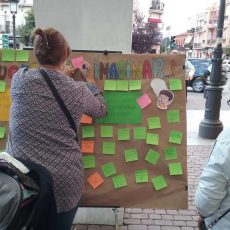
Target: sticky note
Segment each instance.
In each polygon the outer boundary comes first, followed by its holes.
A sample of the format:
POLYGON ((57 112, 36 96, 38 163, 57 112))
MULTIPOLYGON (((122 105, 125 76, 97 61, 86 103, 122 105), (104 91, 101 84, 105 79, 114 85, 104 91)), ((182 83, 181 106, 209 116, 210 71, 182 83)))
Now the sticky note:
POLYGON ((118 140, 129 140, 130 138, 130 129, 128 128, 121 128, 119 129, 118 130, 118 140))
POLYGON ((178 131, 171 130, 170 133, 169 137, 169 141, 170 143, 181 144, 182 142, 182 136, 183 136, 182 132, 178 131))
POLYGON ((135 127, 134 130, 134 139, 137 140, 145 140, 146 138, 146 128, 144 127, 135 127))
POLYGON ((83 156, 82 160, 83 162, 84 169, 94 168, 96 167, 96 163, 95 156, 91 155, 86 155, 88 156, 83 156))
POLYGON ((125 152, 125 160, 126 162, 130 162, 138 160, 138 156, 137 151, 136 149, 126 149, 125 152))
POLYGON ((115 142, 103 142, 103 146, 102 151, 103 154, 115 154, 115 142))
POLYGON ((151 100, 147 94, 145 94, 143 95, 137 99, 137 101, 138 105, 142 108, 140 109, 143 109, 148 106, 151 102, 151 100))
POLYGON ((145 183, 149 181, 148 172, 147 170, 136 170, 135 173, 135 179, 136 183, 145 183))
POLYGON ((167 187, 168 186, 165 178, 163 175, 158 176, 151 179, 153 180, 151 180, 153 184, 154 187, 157 191, 167 187))
POLYGON ((129 89, 130 91, 135 90, 141 90, 141 80, 130 80, 129 83, 129 89))
POLYGON ((105 177, 108 177, 113 175, 117 173, 117 172, 116 168, 113 162, 110 162, 102 165, 102 170, 105 177))
POLYGON ((126 180, 125 175, 121 174, 123 175, 119 175, 112 177, 113 182, 115 189, 127 186, 127 184, 126 180))
POLYGON ((94 126, 83 126, 82 129, 82 138, 90 138, 94 137, 95 133, 94 135, 94 126))
POLYGON ((167 112, 167 120, 169 123, 180 122, 180 114, 179 110, 170 110, 168 111, 167 112))
POLYGON ((156 165, 160 157, 160 154, 157 152, 151 149, 149 149, 149 150, 145 157, 145 161, 146 161, 153 165, 156 165))
POLYGON ((181 79, 170 79, 169 82, 170 88, 169 86, 170 90, 182 90, 182 83, 181 79))
POLYGON ((0 139, 3 139, 5 136, 6 128, 4 127, 0 127, 0 139))
POLYGON ((170 175, 181 175, 183 174, 181 162, 176 162, 178 163, 170 163, 168 164, 169 170, 170 175))
POLYGON ((83 114, 80 120, 80 123, 83 124, 92 124, 92 117, 91 117, 87 115, 83 114))
POLYGON ((104 90, 111 91, 116 91, 117 87, 117 81, 115 80, 105 80, 104 83, 104 90))
POLYGON ((84 60, 82 56, 74 58, 71 60, 71 61, 74 67, 79 68, 81 68, 84 63, 84 60))
POLYGON ((15 50, 13 49, 2 49, 2 61, 5 62, 14 62, 15 60, 15 50))
POLYGON ((81 149, 83 153, 94 153, 94 146, 95 142, 93 141, 82 141, 82 148, 81 149))
POLYGON ((16 53, 16 61, 19 62, 28 62, 29 60, 29 51, 27 50, 17 50, 16 53))
POLYGON ((146 140, 146 144, 158 145, 159 143, 159 134, 149 133, 147 133, 146 140))
POLYGON ((156 129, 161 128, 161 126, 160 117, 149 117, 148 120, 148 125, 149 129, 156 129))
POLYGON ((127 80, 117 80, 117 84, 116 89, 118 91, 128 91, 128 87, 129 85, 127 80))
POLYGON ((0 93, 0 121, 9 121, 9 117, 11 102, 10 94, 10 90, 8 89, 5 90, 7 91, 0 93))
POLYGON ((170 160, 177 159, 177 151, 176 147, 167 147, 169 148, 165 148, 164 151, 165 156, 165 160, 170 160))
POLYGON ((0 93, 7 91, 6 90, 6 81, 4 80, 0 80, 0 93))
POLYGON ((101 126, 101 137, 107 138, 108 137, 113 137, 113 127, 111 126, 101 126))
POLYGON ((101 185, 102 183, 103 185, 104 180, 98 172, 93 173, 90 177, 89 176, 87 180, 90 185, 91 185, 93 189, 95 189, 101 185))

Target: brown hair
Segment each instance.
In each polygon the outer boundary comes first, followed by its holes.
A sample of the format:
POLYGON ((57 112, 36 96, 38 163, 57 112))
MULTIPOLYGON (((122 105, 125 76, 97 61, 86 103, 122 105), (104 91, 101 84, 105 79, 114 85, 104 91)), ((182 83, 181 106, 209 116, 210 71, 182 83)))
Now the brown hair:
POLYGON ((162 95, 164 95, 168 97, 170 102, 174 97, 172 92, 168 90, 162 90, 159 92, 159 96, 162 95))
POLYGON ((66 58, 68 58, 71 52, 70 48, 68 44, 68 43, 64 37, 60 32, 53 28, 36 28, 32 31, 31 35, 31 39, 33 43, 35 55, 39 64, 46 64, 56 66, 60 64, 65 61, 66 58))

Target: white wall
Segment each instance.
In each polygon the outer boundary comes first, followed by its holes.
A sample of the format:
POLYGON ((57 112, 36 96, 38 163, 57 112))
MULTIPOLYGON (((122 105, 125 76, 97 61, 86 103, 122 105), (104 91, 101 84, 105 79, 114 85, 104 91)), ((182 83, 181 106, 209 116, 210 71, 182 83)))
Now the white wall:
POLYGON ((66 1, 60 0, 41 0, 37 1, 34 1, 34 10, 36 26, 51 26, 56 28, 64 34, 73 50, 106 50, 121 51, 124 53, 131 53, 131 40, 132 20, 133 0, 70 0, 66 1))

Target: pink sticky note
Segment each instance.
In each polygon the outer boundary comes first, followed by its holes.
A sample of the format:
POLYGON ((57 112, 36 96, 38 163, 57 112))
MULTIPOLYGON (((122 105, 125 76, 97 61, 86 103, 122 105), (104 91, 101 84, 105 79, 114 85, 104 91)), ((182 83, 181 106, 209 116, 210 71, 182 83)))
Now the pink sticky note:
POLYGON ((82 56, 74 58, 70 61, 72 61, 73 66, 77 68, 81 68, 84 63, 84 60, 82 56))
POLYGON ((137 102, 141 108, 142 109, 148 106, 151 102, 151 101, 147 94, 145 94, 143 95, 137 99, 137 102))

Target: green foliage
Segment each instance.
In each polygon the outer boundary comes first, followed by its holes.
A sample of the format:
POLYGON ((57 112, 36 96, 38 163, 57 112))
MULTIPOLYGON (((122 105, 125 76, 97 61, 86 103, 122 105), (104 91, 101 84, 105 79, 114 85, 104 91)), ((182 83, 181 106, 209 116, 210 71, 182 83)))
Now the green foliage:
POLYGON ((132 36, 132 51, 136 53, 152 53, 154 52, 153 47, 155 45, 161 44, 160 43, 162 39, 162 35, 159 31, 158 26, 156 23, 145 23, 144 20, 144 15, 140 14, 138 11, 134 11, 133 27, 132 36))
POLYGON ((33 10, 27 12, 27 16, 25 18, 26 23, 20 27, 19 28, 19 34, 21 38, 20 37, 20 42, 24 44, 25 46, 29 46, 30 44, 30 38, 31 32, 35 26, 35 20, 33 12, 33 10))
POLYGON ((223 50, 226 56, 230 56, 230 46, 225 47, 227 48, 223 48, 223 50))

